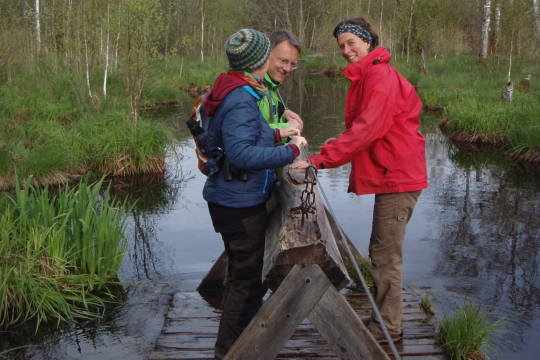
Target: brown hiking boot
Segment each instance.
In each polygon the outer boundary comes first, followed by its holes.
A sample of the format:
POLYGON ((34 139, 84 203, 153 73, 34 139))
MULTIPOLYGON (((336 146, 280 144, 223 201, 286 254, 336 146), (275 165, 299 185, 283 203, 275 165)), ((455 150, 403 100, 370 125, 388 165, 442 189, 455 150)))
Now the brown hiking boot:
POLYGON ((371 317, 364 317, 362 318, 361 319, 361 320, 366 327, 368 327, 369 326, 371 317))
MULTIPOLYGON (((388 341, 384 335, 385 334, 380 334, 382 335, 378 335, 374 336, 377 342, 380 344, 385 345, 383 344, 388 344, 388 341)), ((402 333, 398 335, 390 335, 390 337, 393 343, 396 343, 402 340, 402 333)))

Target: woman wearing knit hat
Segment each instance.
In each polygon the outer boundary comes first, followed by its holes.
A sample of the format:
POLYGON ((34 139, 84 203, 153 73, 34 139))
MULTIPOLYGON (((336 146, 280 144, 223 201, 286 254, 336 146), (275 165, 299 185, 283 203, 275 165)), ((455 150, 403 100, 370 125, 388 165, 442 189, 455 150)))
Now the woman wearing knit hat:
MULTIPOLYGON (((405 79, 389 64, 391 57, 384 47, 378 47, 378 37, 365 18, 351 18, 341 22, 335 27, 334 34, 342 55, 349 64, 343 74, 352 82, 347 97, 345 116, 346 131, 337 138, 328 139, 317 155, 309 157, 310 162, 320 169, 337 167, 352 162, 349 191, 358 195, 375 194, 372 230, 369 247, 375 291, 375 302, 393 342, 400 341, 403 330, 402 297, 402 271, 403 267, 402 248, 406 226, 412 215, 415 205, 422 190, 428 187, 425 153, 425 138, 418 132, 419 126, 420 99, 411 84, 405 79)), ((377 340, 382 343, 387 342, 376 316, 373 312, 371 318, 362 319, 377 340)), ((308 161, 300 161, 290 167, 303 168, 308 167, 308 161)))
MULTIPOLYGON (((270 127, 258 108, 257 102, 268 93, 262 81, 267 70, 270 51, 270 41, 263 33, 250 29, 242 29, 230 37, 226 44, 226 52, 229 60, 230 70, 218 76, 211 91, 206 96, 204 102, 206 114, 213 117, 209 130, 209 143, 210 159, 220 170, 213 176, 208 177, 203 190, 203 197, 207 202, 215 231, 221 233, 228 259, 228 264, 223 297, 223 311, 215 347, 215 359, 222 359, 260 308, 267 288, 261 283, 267 221, 266 203, 272 192, 275 180, 274 169, 292 163, 307 142, 303 137, 294 136, 290 144, 274 147, 281 138, 270 127)), ((292 128, 288 135, 296 135, 298 130, 292 128)))

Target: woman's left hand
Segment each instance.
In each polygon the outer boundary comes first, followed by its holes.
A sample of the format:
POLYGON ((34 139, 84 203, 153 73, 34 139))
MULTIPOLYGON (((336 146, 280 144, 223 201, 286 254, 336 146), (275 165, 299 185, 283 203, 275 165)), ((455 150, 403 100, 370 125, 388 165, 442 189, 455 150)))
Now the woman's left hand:
POLYGON ((294 163, 290 165, 289 164, 289 169, 305 169, 309 167, 310 165, 310 163, 306 160, 301 160, 299 161, 294 163))

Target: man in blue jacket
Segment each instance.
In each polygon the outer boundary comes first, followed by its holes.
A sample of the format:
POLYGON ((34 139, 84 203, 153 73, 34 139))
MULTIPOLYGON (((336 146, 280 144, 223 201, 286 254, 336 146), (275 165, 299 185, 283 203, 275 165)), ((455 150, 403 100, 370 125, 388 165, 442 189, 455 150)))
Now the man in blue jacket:
MULTIPOLYGON (((222 359, 260 308, 268 288, 261 282, 267 220, 266 203, 272 192, 275 180, 274 169, 292 163, 307 142, 303 137, 294 136, 290 144, 274 147, 281 138, 275 129, 271 129, 257 106, 258 101, 265 97, 268 91, 262 80, 266 74, 270 52, 270 41, 264 34, 250 29, 242 29, 230 37, 225 46, 231 70, 218 76, 211 91, 204 100, 205 111, 212 119, 209 130, 209 150, 212 160, 221 165, 221 169, 216 176, 208 177, 203 190, 203 197, 207 202, 215 231, 221 233, 228 259, 228 263, 223 300, 223 311, 215 347, 215 359, 222 359)), ((291 128, 291 136, 298 131, 291 128)))

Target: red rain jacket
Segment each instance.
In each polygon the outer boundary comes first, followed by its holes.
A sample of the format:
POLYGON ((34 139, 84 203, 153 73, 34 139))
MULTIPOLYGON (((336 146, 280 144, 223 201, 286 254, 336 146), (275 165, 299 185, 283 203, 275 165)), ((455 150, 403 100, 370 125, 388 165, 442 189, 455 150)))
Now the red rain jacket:
POLYGON ((310 162, 319 168, 336 168, 352 161, 352 170, 350 176, 348 192, 353 192, 358 195, 406 192, 421 190, 428 187, 425 153, 425 138, 418 132, 421 102, 413 86, 389 64, 391 57, 384 47, 379 47, 357 62, 348 66, 344 71, 344 75, 352 82, 348 91, 345 116, 346 131, 331 143, 322 147, 318 155, 310 157, 310 162))

